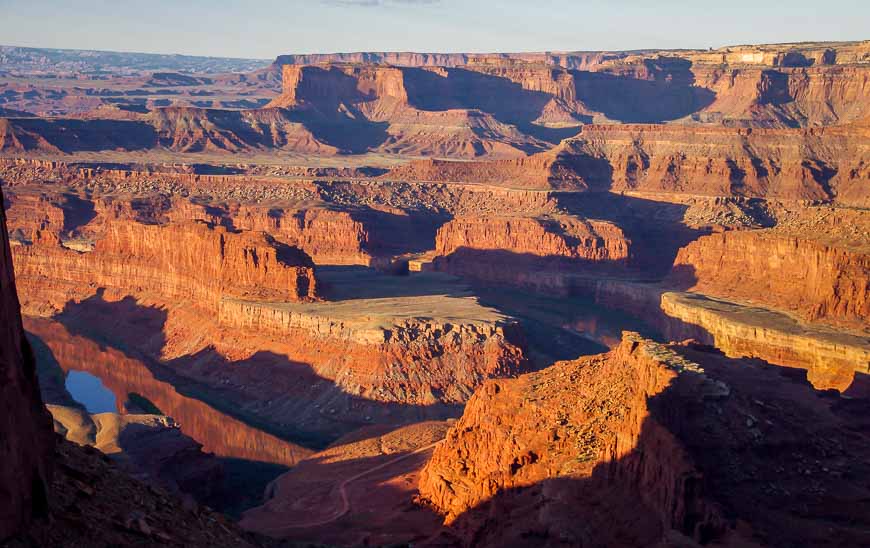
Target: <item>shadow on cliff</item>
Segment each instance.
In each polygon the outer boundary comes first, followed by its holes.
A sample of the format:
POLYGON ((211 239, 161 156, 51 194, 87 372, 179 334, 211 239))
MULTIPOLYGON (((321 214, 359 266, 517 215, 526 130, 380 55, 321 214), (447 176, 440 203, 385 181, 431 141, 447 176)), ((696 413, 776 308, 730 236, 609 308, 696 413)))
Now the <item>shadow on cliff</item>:
POLYGON ((349 301, 363 299, 381 299, 432 296, 441 296, 459 298, 471 296, 469 286, 452 276, 440 273, 424 273, 401 277, 363 266, 317 266, 317 275, 323 296, 331 302, 349 301))
MULTIPOLYGON (((640 198, 612 192, 588 192, 584 193, 559 193, 555 195, 559 207, 568 213, 585 218, 605 220, 617 224, 631 242, 629 267, 641 279, 649 281, 660 279, 668 273, 680 248, 711 232, 710 228, 692 228, 683 223, 689 205, 640 198)), ((603 183, 609 186, 613 180, 603 183)))
MULTIPOLYGON (((577 133, 578 128, 548 128, 534 123, 544 114, 547 107, 555 105, 563 109, 558 122, 576 125, 594 122, 591 115, 575 111, 571 102, 575 100, 591 111, 603 113, 608 119, 630 123, 658 123, 685 117, 710 105, 715 99, 714 91, 696 86, 690 60, 646 60, 643 71, 647 77, 572 70, 564 73, 562 81, 554 83, 555 88, 562 87, 561 98, 547 92, 527 89, 507 78, 464 68, 442 68, 446 75, 419 68, 403 68, 405 83, 411 105, 422 110, 441 111, 452 109, 476 109, 492 114, 498 121, 515 125, 523 132, 554 144, 577 133)), ((562 70, 549 67, 556 74, 562 70)))
POLYGON ((577 99, 593 111, 601 112, 609 119, 625 123, 661 123, 686 117, 707 107, 715 101, 716 95, 712 90, 697 86, 690 70, 691 62, 683 61, 685 65, 677 68, 678 76, 671 78, 654 72, 654 79, 650 80, 600 72, 572 71, 575 82, 577 99))
POLYGON ((417 68, 403 68, 405 82, 409 104, 421 110, 430 111, 445 111, 453 109, 464 109, 479 110, 490 114, 501 122, 522 126, 523 131, 534 131, 532 122, 542 115, 545 106, 554 98, 548 93, 524 89, 521 85, 505 78, 463 68, 445 68, 446 76, 428 70, 417 68))
POLYGON ((157 132, 152 126, 144 122, 107 120, 44 119, 34 118, 32 119, 16 119, 12 121, 16 128, 23 130, 16 133, 25 150, 38 150, 44 147, 40 139, 64 152, 114 150, 121 149, 134 151, 154 148, 158 143, 157 132))
POLYGON ((129 393, 139 394, 179 421, 192 437, 222 456, 292 464, 298 457, 296 444, 315 449, 322 448, 341 436, 365 426, 380 423, 398 424, 455 417, 461 413, 461 406, 453 404, 420 405, 380 402, 346 393, 332 381, 317 375, 310 364, 291 360, 283 355, 261 350, 243 359, 231 360, 211 346, 200 347, 196 352, 167 360, 160 359, 165 345, 167 312, 161 308, 141 305, 132 297, 107 302, 101 292, 80 302, 70 302, 53 319, 72 335, 90 342, 103 353, 103 359, 83 354, 72 345, 66 344, 66 367, 92 372, 125 401, 129 393), (277 399, 251 402, 246 392, 250 386, 269 387, 274 393, 276 384, 284 388, 277 399))
POLYGON ((448 215, 434 212, 422 214, 398 214, 370 208, 359 207, 349 211, 351 218, 362 223, 368 235, 365 249, 374 255, 383 256, 393 256, 408 253, 417 253, 427 251, 433 248, 438 229, 452 217, 448 215))
POLYGON ((360 112, 353 113, 347 112, 344 105, 327 106, 314 109, 305 109, 289 111, 285 111, 289 120, 303 124, 314 136, 317 140, 334 147, 344 154, 363 154, 384 144, 391 137, 387 131, 389 124, 385 122, 368 121, 360 112))
MULTIPOLYGON (((759 360, 731 359, 707 347, 690 345, 676 349, 679 354, 703 367, 703 376, 690 370, 682 373, 659 393, 649 395, 645 409, 637 410, 644 419, 636 435, 630 429, 621 434, 633 436, 633 449, 617 460, 599 462, 588 477, 553 477, 526 486, 499 490, 494 496, 464 512, 421 546, 694 546, 721 542, 779 547, 806 546, 854 546, 866 543, 870 516, 870 437, 856 417, 863 416, 865 425, 870 402, 844 399, 830 392, 814 390, 800 372, 767 365, 759 360), (706 390, 704 376, 727 385, 727 392, 706 390)), ((535 464, 538 456, 525 450, 515 438, 517 457, 512 466, 491 477, 498 482, 522 482, 523 467, 535 464)), ((449 482, 444 497, 460 497, 466 488, 452 492, 449 482)), ((474 453, 464 458, 487 458, 474 453)), ((585 458, 577 452, 580 466, 585 458)))

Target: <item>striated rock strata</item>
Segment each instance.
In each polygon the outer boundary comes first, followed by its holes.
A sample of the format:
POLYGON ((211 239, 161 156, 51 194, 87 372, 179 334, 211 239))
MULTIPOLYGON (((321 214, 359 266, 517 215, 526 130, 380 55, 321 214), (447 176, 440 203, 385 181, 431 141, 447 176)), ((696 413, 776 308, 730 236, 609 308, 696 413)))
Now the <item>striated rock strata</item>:
POLYGON ((822 321, 858 330, 870 328, 870 256, 859 247, 826 242, 822 233, 810 238, 769 231, 732 231, 704 236, 679 250, 669 280, 684 289, 709 295, 748 302, 792 312, 809 321, 822 321))
POLYGON ((95 287, 121 288, 158 293, 170 299, 192 300, 203 306, 216 311, 222 297, 256 298, 292 301, 313 299, 316 295, 316 284, 311 259, 295 248, 275 244, 265 235, 254 233, 232 233, 221 227, 214 227, 201 223, 174 224, 163 226, 121 221, 108 224, 102 238, 97 241, 92 252, 83 253, 48 244, 15 246, 18 274, 24 281, 24 294, 29 295, 27 285, 47 285, 50 296, 43 294, 29 301, 28 307, 53 306, 58 310, 71 298, 91 295, 95 287))
POLYGON ((443 225, 437 233, 434 266, 438 270, 482 280, 560 291, 566 290, 569 284, 566 277, 573 274, 624 270, 628 263, 631 243, 620 228, 613 223, 566 216, 556 216, 548 218, 494 217, 459 217, 443 225))

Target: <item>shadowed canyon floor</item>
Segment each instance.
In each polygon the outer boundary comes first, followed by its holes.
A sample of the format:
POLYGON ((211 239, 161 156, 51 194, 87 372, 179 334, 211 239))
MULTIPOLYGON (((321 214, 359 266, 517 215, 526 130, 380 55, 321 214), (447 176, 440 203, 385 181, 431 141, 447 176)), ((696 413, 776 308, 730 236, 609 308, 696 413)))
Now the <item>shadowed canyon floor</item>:
POLYGON ((248 74, 225 74, 249 62, 122 55, 109 75, 89 75, 89 61, 69 53, 45 54, 83 68, 80 77, 45 78, 26 49, 10 53, 17 69, 0 74, 0 172, 4 210, 2 281, 4 329, 10 329, 0 372, 10 371, 8 456, 25 479, 2 476, 4 490, 31 501, 0 514, 0 525, 37 521, 10 545, 63 544, 52 522, 81 531, 68 545, 111 528, 95 545, 173 543, 181 545, 329 546, 858 546, 869 544, 870 260, 870 45, 858 42, 745 46, 710 50, 482 55, 385 53, 285 56, 248 74), (80 516, 71 509, 78 498, 90 501, 80 516))

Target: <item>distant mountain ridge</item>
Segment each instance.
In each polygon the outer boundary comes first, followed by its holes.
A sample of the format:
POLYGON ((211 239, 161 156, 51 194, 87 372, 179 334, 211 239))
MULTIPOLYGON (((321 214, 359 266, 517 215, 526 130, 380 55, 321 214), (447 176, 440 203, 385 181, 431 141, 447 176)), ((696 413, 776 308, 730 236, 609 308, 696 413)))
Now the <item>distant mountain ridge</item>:
POLYGON ((150 72, 163 71, 205 73, 249 72, 264 68, 270 64, 272 60, 230 58, 165 54, 66 49, 37 48, 0 45, 0 71, 32 72, 132 72, 145 71, 150 72))

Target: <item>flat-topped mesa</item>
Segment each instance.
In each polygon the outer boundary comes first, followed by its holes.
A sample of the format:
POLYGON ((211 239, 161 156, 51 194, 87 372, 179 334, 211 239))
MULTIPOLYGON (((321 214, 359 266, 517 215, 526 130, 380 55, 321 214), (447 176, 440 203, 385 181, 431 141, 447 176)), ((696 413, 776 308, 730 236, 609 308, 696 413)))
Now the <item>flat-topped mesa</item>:
POLYGON ((870 203, 870 173, 867 169, 870 132, 860 125, 810 129, 749 129, 671 125, 589 125, 579 135, 563 142, 557 154, 585 158, 587 165, 598 165, 598 171, 580 171, 591 188, 610 190, 772 198, 792 200, 831 200, 846 205, 864 206, 870 203))
POLYGON ((282 70, 283 93, 266 107, 290 108, 303 106, 344 105, 349 106, 371 101, 393 101, 400 105, 407 105, 408 97, 401 69, 387 66, 342 64, 338 65, 304 66, 285 65, 282 70))
POLYGON ((679 251, 667 282, 680 288, 718 297, 757 304, 794 313, 808 321, 819 321, 859 330, 870 329, 870 255, 863 248, 826 242, 822 233, 805 237, 769 230, 755 231, 733 231, 703 236, 679 251))
POLYGON ((21 294, 29 306, 61 309, 68 299, 88 297, 96 286, 116 290, 124 294, 153 293, 163 298, 191 301, 217 311, 220 299, 230 297, 280 301, 304 301, 316 298, 316 283, 312 261, 302 251, 276 242, 264 234, 247 232, 233 233, 222 227, 195 222, 165 225, 148 225, 132 221, 108 222, 92 252, 81 253, 56 245, 20 245, 15 247, 16 267, 24 288, 21 294))
POLYGON ((580 274, 623 272, 628 266, 631 243, 619 227, 607 221, 587 220, 574 217, 557 216, 550 218, 515 217, 459 217, 442 226, 437 233, 433 267, 437 270, 484 281, 531 287, 549 292, 563 293, 568 290, 570 276, 580 274))
POLYGON ((221 304, 219 322, 225 328, 274 338, 287 344, 291 359, 310 364, 319 376, 329 380, 344 393, 364 398, 368 401, 420 405, 462 404, 485 379, 514 376, 526 370, 524 336, 516 321, 506 317, 493 317, 493 311, 480 307, 473 298, 458 299, 441 296, 422 296, 411 299, 364 299, 314 305, 278 305, 226 298, 221 304), (445 317, 427 317, 439 309, 444 311, 445 317))
POLYGON ((438 53, 416 52, 357 52, 326 54, 291 54, 278 56, 274 63, 276 66, 333 63, 379 63, 400 66, 416 67, 429 66, 460 66, 485 63, 508 63, 520 61, 587 70, 617 64, 660 57, 673 57, 690 60, 700 64, 744 66, 748 65, 779 66, 795 66, 870 63, 870 41, 853 41, 849 42, 816 42, 727 46, 713 50, 675 50, 607 51, 522 52, 508 53, 438 53))

